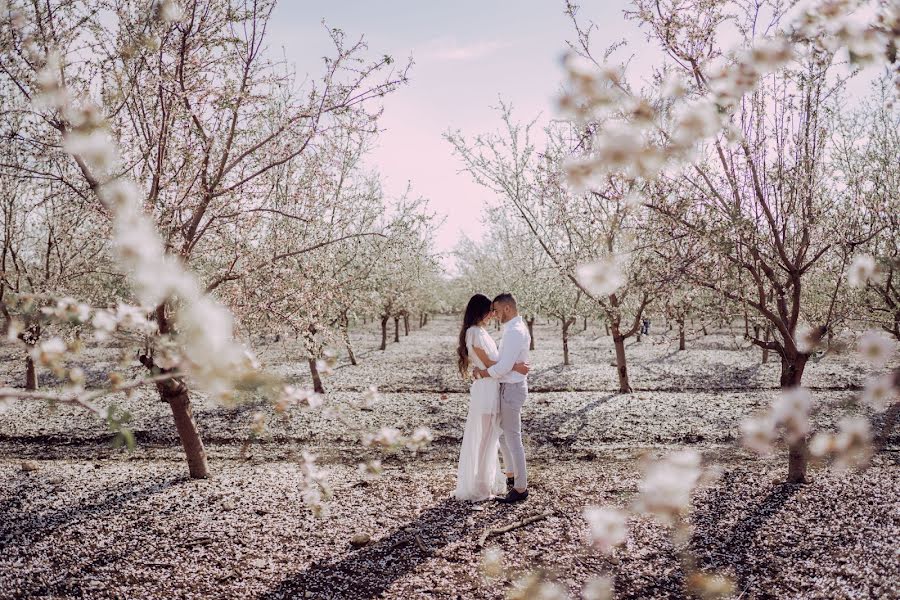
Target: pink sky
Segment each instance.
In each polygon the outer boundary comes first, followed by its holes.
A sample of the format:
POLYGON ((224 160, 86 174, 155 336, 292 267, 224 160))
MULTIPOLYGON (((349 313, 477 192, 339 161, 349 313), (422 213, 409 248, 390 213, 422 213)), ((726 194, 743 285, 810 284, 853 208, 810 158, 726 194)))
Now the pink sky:
MULTIPOLYGON (((420 0, 285 0, 277 6, 270 29, 272 51, 283 47, 287 60, 297 65, 298 74, 321 72, 321 59, 331 48, 322 20, 345 31, 349 40, 365 34, 373 58, 388 53, 399 61, 411 56, 415 60, 410 84, 386 98, 378 144, 369 159, 370 165, 382 173, 388 195, 399 196, 410 181, 414 194, 429 198, 431 209, 445 220, 434 241, 437 251, 449 254, 463 233, 480 240, 485 231, 480 214, 486 206, 499 202, 491 193, 472 182, 442 136, 449 129, 459 129, 467 136, 498 128, 499 120, 493 108, 500 98, 512 103, 520 120, 555 117, 554 99, 563 74, 559 61, 573 32, 561 0, 456 0, 452 2, 424 2, 420 0)), ((648 74, 659 53, 622 14, 626 2, 607 0, 584 1, 581 14, 596 22, 595 43, 604 46, 621 39, 628 40, 628 49, 620 57, 632 56, 628 71, 633 75, 648 74)), ((852 86, 863 93, 868 87, 858 78, 852 86)), ((452 270, 452 260, 444 260, 445 265, 452 270)))

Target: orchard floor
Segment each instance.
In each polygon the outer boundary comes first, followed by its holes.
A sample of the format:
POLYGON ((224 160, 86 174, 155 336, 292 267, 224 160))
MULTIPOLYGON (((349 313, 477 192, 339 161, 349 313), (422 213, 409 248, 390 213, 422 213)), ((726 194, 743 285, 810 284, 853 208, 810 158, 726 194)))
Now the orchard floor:
MULTIPOLYGON (((577 598, 585 581, 599 574, 614 575, 617 598, 682 598, 683 575, 664 527, 645 517, 631 519, 628 543, 609 558, 588 549, 583 507, 594 504, 628 505, 634 499, 643 459, 690 446, 721 467, 722 477, 695 493, 692 547, 702 567, 731 575, 740 598, 900 598, 900 474, 896 433, 866 471, 837 473, 817 466, 807 486, 781 485, 786 468, 784 452, 760 460, 735 446, 739 420, 767 405, 776 393, 777 364, 760 365, 759 355, 732 332, 691 333, 686 351, 677 352, 677 339, 660 330, 627 347, 634 394, 617 394, 610 339, 594 328, 575 334, 570 342, 573 366, 563 367, 557 327, 537 325, 530 398, 523 415, 532 497, 518 506, 458 503, 447 498, 454 485, 456 452, 464 425, 467 395, 454 370, 455 319, 440 318, 379 352, 376 325, 362 326, 354 337, 360 364, 351 367, 344 356, 327 383, 329 404, 340 408, 344 422, 315 411, 279 418, 258 398, 227 408, 195 396, 195 413, 207 444, 213 479, 189 481, 168 409, 147 392, 111 399, 131 413, 138 447, 130 453, 113 448, 105 425, 74 409, 34 403, 13 405, 0 418, 0 598, 505 598, 522 574, 540 567, 577 598), (334 491, 328 517, 316 520, 302 503, 296 458, 303 449, 317 453, 334 491), (436 435, 429 451, 385 456, 360 444, 359 433, 390 425, 407 432, 422 424, 436 435), (503 551, 506 576, 489 581, 479 573, 482 533, 547 511, 550 517, 488 540, 503 551), (260 410, 269 417, 268 433, 248 446, 250 420, 260 410), (383 476, 368 480, 357 472, 357 463, 379 457, 386 467, 383 476), (374 383, 382 398, 369 411, 358 408, 362 390, 374 383), (350 539, 361 532, 372 538, 366 546, 354 547, 350 539)), ((851 357, 828 357, 808 367, 804 380, 816 396, 815 426, 830 428, 845 415, 861 412, 852 401, 867 371, 851 357)), ((301 384, 308 379, 307 365, 293 340, 258 345, 261 358, 273 372, 301 384)), ((22 358, 9 347, 0 348, 0 384, 15 385, 21 380, 22 358)), ((117 361, 116 348, 92 350, 84 367, 94 382, 117 361)), ((50 375, 42 373, 42 384, 52 386, 50 375)))

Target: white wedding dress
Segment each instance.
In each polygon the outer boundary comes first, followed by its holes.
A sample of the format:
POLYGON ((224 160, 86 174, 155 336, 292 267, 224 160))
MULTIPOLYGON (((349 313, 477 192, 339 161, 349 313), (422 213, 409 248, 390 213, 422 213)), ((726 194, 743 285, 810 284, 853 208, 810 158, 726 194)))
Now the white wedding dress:
MULTIPOLYGON (((480 501, 506 492, 505 477, 501 469, 498 453, 500 433, 499 381, 493 378, 482 378, 474 381, 471 386, 468 415, 459 458, 456 489, 453 495, 458 500, 480 501)), ((466 333, 467 350, 471 363, 481 369, 486 368, 473 350, 475 346, 482 348, 491 360, 498 359, 498 350, 494 341, 484 328, 473 326, 466 333)))

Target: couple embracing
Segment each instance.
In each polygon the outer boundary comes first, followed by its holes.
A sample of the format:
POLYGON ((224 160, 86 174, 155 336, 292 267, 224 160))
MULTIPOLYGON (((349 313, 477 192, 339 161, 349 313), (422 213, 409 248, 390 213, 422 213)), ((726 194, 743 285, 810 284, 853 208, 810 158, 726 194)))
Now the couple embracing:
POLYGON ((528 497, 525 455, 521 430, 521 412, 528 393, 527 378, 531 336, 525 323, 518 314, 516 301, 510 293, 503 293, 492 300, 481 294, 474 295, 467 304, 459 337, 458 356, 459 371, 465 378, 472 377, 468 415, 460 453, 456 489, 453 496, 459 500, 478 501, 494 498, 503 503, 521 502, 528 497), (486 324, 496 317, 504 326, 499 350, 487 331, 486 324), (503 459, 503 471, 499 464, 498 447, 503 459))

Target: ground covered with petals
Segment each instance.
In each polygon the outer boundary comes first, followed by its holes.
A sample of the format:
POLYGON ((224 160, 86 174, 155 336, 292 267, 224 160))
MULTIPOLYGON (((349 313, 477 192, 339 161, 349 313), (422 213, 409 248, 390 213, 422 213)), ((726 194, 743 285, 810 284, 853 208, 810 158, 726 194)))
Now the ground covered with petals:
MULTIPOLYGON (((684 576, 664 526, 647 517, 630 519, 627 544, 608 557, 589 549, 583 507, 596 504, 630 505, 636 494, 643 460, 682 448, 693 448, 722 469, 719 477, 694 494, 692 547, 702 568, 731 576, 740 598, 898 598, 900 512, 896 433, 864 472, 836 472, 817 466, 808 485, 783 485, 786 463, 783 451, 761 459, 737 447, 739 421, 766 406, 777 393, 777 364, 759 365, 759 351, 748 348, 736 331, 693 332, 683 353, 669 331, 659 331, 628 346, 633 395, 617 394, 610 339, 593 325, 571 340, 573 366, 562 366, 558 327, 547 322, 537 325, 530 398, 523 417, 532 497, 518 506, 458 503, 448 498, 455 479, 455 460, 466 411, 465 388, 454 373, 454 320, 439 318, 380 353, 374 325, 360 326, 354 337, 360 364, 352 367, 343 355, 334 374, 326 379, 327 404, 339 408, 340 416, 298 411, 283 419, 258 398, 224 408, 197 396, 195 414, 206 441, 214 478, 188 481, 169 410, 149 392, 111 399, 131 413, 138 446, 132 453, 113 448, 105 425, 75 409, 34 403, 12 405, 0 419, 0 598, 36 597, 137 598, 504 598, 527 571, 540 568, 577 598, 585 582, 598 575, 613 575, 618 598, 683 598, 684 576), (298 457, 303 449, 316 453, 334 491, 328 516, 317 520, 302 503, 298 457), (436 437, 429 451, 387 454, 361 446, 359 434, 389 425, 407 433, 424 424, 436 437), (482 576, 480 539, 486 531, 548 512, 547 518, 487 540, 503 552, 504 576, 494 580, 482 576), (385 472, 375 479, 359 474, 358 463, 380 458, 385 472), (249 424, 259 412, 267 416, 267 432, 251 441, 249 424), (371 384, 379 387, 380 397, 372 407, 360 408, 364 390, 371 384)), ((853 403, 867 370, 852 357, 829 356, 809 366, 803 382, 814 390, 816 427, 830 428, 848 413, 876 417, 853 403)), ((257 342, 267 367, 301 386, 308 380, 307 365, 295 340, 257 342)), ((1 348, 3 384, 20 385, 24 360, 1 348)), ((97 377, 116 360, 116 347, 90 353, 87 377, 97 377)), ((52 376, 42 372, 42 385, 53 386, 52 376)))

